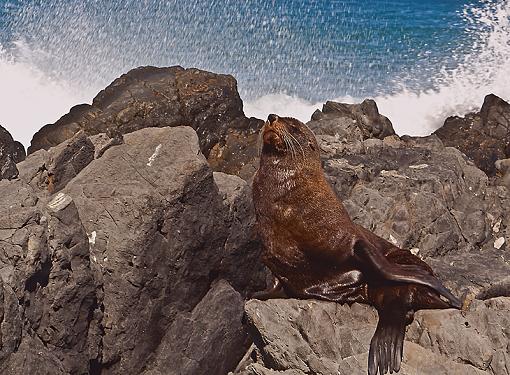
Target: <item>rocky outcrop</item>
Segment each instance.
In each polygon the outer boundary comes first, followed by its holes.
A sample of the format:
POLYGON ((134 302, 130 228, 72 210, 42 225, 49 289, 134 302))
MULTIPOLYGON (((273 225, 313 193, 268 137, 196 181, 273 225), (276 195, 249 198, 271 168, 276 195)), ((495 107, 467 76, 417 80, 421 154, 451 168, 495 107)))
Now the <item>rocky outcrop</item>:
POLYGON ((18 171, 16 167, 16 163, 20 162, 25 159, 26 155, 25 150, 23 146, 20 142, 14 141, 10 133, 4 128, 0 125, 0 179, 12 179, 18 177, 18 171))
POLYGON ((259 262, 260 248, 252 230, 254 222, 247 183, 237 177, 213 173, 200 150, 196 132, 188 127, 142 129, 124 136, 124 143, 110 147, 97 159, 92 158, 103 143, 79 134, 55 148, 37 151, 19 164, 20 178, 13 181, 0 181, 0 204, 3 218, 0 222, 0 265, 2 284, 2 350, 0 356, 0 372, 15 374, 37 373, 44 374, 111 374, 168 373, 169 363, 182 365, 183 372, 176 366, 174 374, 199 373, 222 374, 234 368, 250 344, 242 321, 244 296, 264 286, 265 273, 259 262), (196 348, 210 347, 199 355, 196 348), (241 258, 249 263, 238 264, 241 258), (220 342, 224 351, 217 351, 220 342))
POLYGON ((308 124, 315 134, 322 134, 336 136, 342 139, 355 140, 361 140, 371 138, 376 138, 381 139, 395 134, 391 121, 386 117, 380 114, 374 100, 367 99, 359 104, 348 104, 329 101, 323 105, 322 111, 318 110, 312 115, 312 121, 308 124))
MULTIPOLYGON (((252 292, 263 288, 269 272, 260 264, 260 245, 254 233, 255 222, 248 181, 256 171, 258 132, 262 121, 245 118, 234 78, 193 69, 148 67, 136 69, 117 79, 94 99, 93 104, 74 107, 66 116, 35 134, 28 158, 10 136, 0 137, 1 155, 8 155, 17 171, 0 182, 0 373, 16 374, 226 374, 366 374, 367 352, 378 314, 371 307, 355 304, 351 307, 316 301, 279 300, 243 302, 252 292)), ((489 95, 480 114, 456 120, 465 124, 456 129, 452 121, 435 135, 423 138, 399 137, 371 99, 359 104, 326 103, 307 125, 315 131, 321 148, 325 173, 355 222, 425 259, 448 287, 471 302, 465 312, 451 310, 419 312, 407 333, 402 374, 507 374, 510 367, 508 327, 510 323, 509 183, 490 174, 505 174, 510 165, 500 139, 507 140, 507 103, 489 95)))
POLYGON ((443 142, 447 146, 456 147, 465 154, 482 170, 490 176, 494 176, 497 172, 495 162, 499 159, 506 159, 510 157, 510 104, 495 95, 491 94, 485 97, 483 105, 479 113, 470 113, 463 117, 454 116, 447 119, 442 127, 434 132, 443 142))
POLYGON ((134 69, 118 78, 96 96, 91 105, 84 104, 73 107, 69 113, 53 124, 46 125, 34 135, 31 145, 28 150, 29 154, 41 149, 48 149, 67 140, 80 131, 84 131, 88 136, 102 133, 115 132, 124 134, 148 127, 169 127, 185 125, 190 126, 197 132, 200 142, 200 148, 204 155, 209 156, 211 149, 216 148, 211 158, 211 163, 216 169, 232 173, 238 173, 252 156, 248 154, 246 160, 238 150, 245 148, 245 138, 257 139, 256 134, 263 123, 259 120, 245 117, 242 109, 243 105, 238 93, 236 80, 232 76, 216 74, 195 69, 186 69, 176 66, 167 68, 145 67, 134 69))
MULTIPOLYGON (((379 139, 395 134, 390 120, 379 113, 376 103, 372 100, 367 99, 360 104, 347 104, 329 101, 323 106, 322 111, 318 110, 313 114, 312 119, 308 124, 315 134, 332 136, 346 143, 359 142, 372 137, 379 139)), ((209 161, 216 170, 222 170, 228 173, 234 173, 248 181, 254 175, 258 166, 258 134, 246 135, 237 133, 237 135, 230 135, 226 140, 224 148, 219 146, 212 149, 209 161), (217 159, 221 162, 217 166, 217 159)))
MULTIPOLYGON (((472 305, 465 314, 454 310, 420 312, 408 330, 402 374, 506 374, 510 363, 507 354, 509 338, 506 330, 510 308, 510 255, 507 248, 509 221, 509 192, 506 186, 496 185, 461 152, 453 147, 446 147, 436 135, 421 138, 390 136, 379 138, 367 136, 357 121, 350 121, 342 112, 316 116, 307 126, 315 130, 322 152, 323 164, 327 177, 343 201, 353 220, 401 247, 409 249, 430 264, 443 282, 459 296, 465 293, 472 305)), ((366 374, 368 346, 375 327, 377 313, 369 307, 358 305, 350 307, 315 301, 276 300, 267 302, 251 301, 246 305, 247 321, 255 344, 238 368, 235 374, 366 374)))
MULTIPOLYGON (((274 300, 270 301, 249 301, 246 306, 247 323, 257 346, 251 350, 251 360, 238 369, 236 374, 249 375, 289 374, 296 375, 312 374, 335 375, 363 375, 367 373, 367 355, 369 344, 377 323, 377 312, 369 306, 355 304, 350 307, 327 302, 290 300, 274 300)), ((441 375, 462 374, 471 375, 494 374, 507 374, 510 363, 508 348, 510 340, 510 298, 501 297, 484 301, 475 301, 468 312, 463 313, 455 310, 421 311, 416 314, 414 322, 408 327, 404 349, 404 358, 399 375, 441 375)))

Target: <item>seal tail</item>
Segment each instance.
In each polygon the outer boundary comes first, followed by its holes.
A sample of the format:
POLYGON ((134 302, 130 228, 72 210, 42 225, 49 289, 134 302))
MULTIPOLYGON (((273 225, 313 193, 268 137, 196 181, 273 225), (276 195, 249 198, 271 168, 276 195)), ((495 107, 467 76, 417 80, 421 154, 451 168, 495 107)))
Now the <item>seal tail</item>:
POLYGON ((376 375, 378 371, 380 375, 386 374, 389 370, 389 374, 400 371, 401 362, 403 357, 403 346, 406 326, 411 318, 409 316, 410 310, 409 312, 402 308, 395 308, 391 309, 384 309, 378 310, 379 315, 379 319, 376 330, 372 338, 370 345, 368 361, 368 375, 376 375))

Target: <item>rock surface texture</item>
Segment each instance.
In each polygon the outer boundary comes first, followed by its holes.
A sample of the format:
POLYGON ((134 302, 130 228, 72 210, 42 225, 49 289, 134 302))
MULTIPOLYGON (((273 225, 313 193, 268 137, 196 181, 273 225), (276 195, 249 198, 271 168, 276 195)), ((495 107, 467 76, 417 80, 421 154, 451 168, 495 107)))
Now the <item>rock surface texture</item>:
POLYGON ((20 162, 25 159, 26 155, 25 150, 23 146, 20 142, 14 141, 12 137, 8 131, 0 125, 0 179, 12 179, 18 177, 18 171, 16 167, 16 163, 20 162))
MULTIPOLYGON (((255 358, 236 373, 245 375, 286 374, 300 375, 309 374, 337 375, 366 374, 369 343, 377 323, 377 312, 369 306, 355 304, 350 307, 327 302, 288 300, 250 301, 246 304, 247 323, 256 345, 251 357, 255 358)), ((510 333, 510 298, 501 297, 484 301, 475 301, 467 313, 454 310, 432 311, 421 311, 416 314, 414 322, 408 327, 404 349, 404 360, 399 374, 411 375, 432 374, 443 375, 460 374, 471 375, 494 374, 508 374, 510 333)))
POLYGON ((256 144, 258 130, 262 125, 262 121, 244 116, 242 102, 237 91, 237 82, 232 76, 216 74, 195 69, 186 69, 176 66, 167 68, 145 67, 134 69, 118 78, 94 98, 92 105, 84 104, 73 107, 69 113, 53 124, 46 125, 34 135, 28 153, 32 153, 40 149, 47 149, 63 142, 82 130, 88 135, 112 132, 123 134, 149 127, 191 126, 198 134, 201 151, 207 156, 214 150, 211 156, 211 164, 215 169, 237 174, 254 155, 242 151, 250 144, 256 144))
POLYGON ((510 157, 510 104, 495 95, 491 94, 486 96, 482 107, 479 113, 470 113, 463 117, 449 117, 441 128, 434 132, 443 142, 447 146, 456 147, 464 153, 482 170, 490 176, 496 175, 495 161, 499 159, 506 159, 510 157))
POLYGON ((42 374, 170 374, 197 373, 222 374, 234 368, 250 344, 242 319, 244 295, 264 286, 265 272, 258 262, 260 249, 252 230, 254 219, 248 200, 250 187, 238 177, 213 173, 200 151, 198 138, 194 130, 188 127, 142 129, 126 135, 123 144, 111 147, 98 159, 94 159, 94 144, 89 138, 81 133, 49 151, 39 150, 18 165, 21 174, 15 181, 1 181, 0 264, 2 286, 2 348, 0 354, 0 373, 19 374, 35 373, 42 374))
MULTIPOLYGON (((68 374, 223 375, 229 372, 242 375, 365 374, 368 347, 378 316, 373 308, 362 305, 345 306, 317 301, 280 300, 244 302, 252 292, 263 289, 269 273, 260 263, 261 248, 256 236, 249 181, 257 167, 257 133, 262 121, 245 118, 234 78, 191 69, 146 67, 134 70, 116 80, 95 98, 93 104, 74 107, 66 116, 35 134, 28 158, 8 133, 0 129, 0 159, 9 171, 0 181, 0 374, 68 374)), ((493 140, 510 138, 507 130, 507 103, 488 95, 481 113, 454 121, 475 121, 468 127, 455 127, 451 119, 438 134, 423 138, 398 137, 372 100, 353 105, 329 102, 307 123, 316 133, 322 151, 325 173, 355 222, 425 259, 457 296, 465 292, 470 303, 465 312, 451 310, 419 312, 407 331, 402 374, 510 374, 510 215, 509 185, 502 174, 510 167, 505 147, 493 140), (478 136, 482 152, 472 153, 478 136)))

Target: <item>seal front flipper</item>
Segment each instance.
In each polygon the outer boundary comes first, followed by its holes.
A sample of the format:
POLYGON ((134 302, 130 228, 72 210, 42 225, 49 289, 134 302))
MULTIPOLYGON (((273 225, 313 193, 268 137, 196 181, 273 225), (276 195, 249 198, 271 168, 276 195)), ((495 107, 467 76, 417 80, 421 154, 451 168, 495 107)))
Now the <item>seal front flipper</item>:
POLYGON ((416 265, 402 265, 389 262, 384 255, 380 253, 376 247, 363 240, 357 240, 354 245, 354 254, 362 260, 372 266, 371 269, 379 274, 383 278, 390 281, 411 283, 424 285, 433 289, 448 300, 451 306, 460 309, 462 305, 461 301, 456 297, 435 277, 427 270, 423 269, 416 265))
POLYGON ((403 347, 406 324, 409 319, 407 310, 403 308, 383 308, 378 309, 379 319, 377 327, 370 344, 368 363, 368 375, 376 375, 378 371, 380 375, 386 374, 389 370, 390 373, 399 372, 403 355, 403 347))
POLYGON ((265 300, 279 298, 283 299, 288 297, 284 290, 283 285, 277 277, 274 277, 272 284, 267 290, 259 291, 254 293, 249 297, 252 299, 265 300))

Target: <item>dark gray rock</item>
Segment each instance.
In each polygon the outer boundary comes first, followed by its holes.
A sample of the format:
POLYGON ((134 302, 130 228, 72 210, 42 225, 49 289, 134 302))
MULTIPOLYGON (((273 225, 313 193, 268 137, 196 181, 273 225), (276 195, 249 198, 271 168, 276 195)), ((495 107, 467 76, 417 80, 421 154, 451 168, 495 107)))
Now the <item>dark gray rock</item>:
POLYGON ((108 147, 100 158, 93 160, 94 146, 89 138, 79 135, 55 148, 37 151, 19 164, 20 178, 14 181, 0 181, 0 207, 5 214, 0 219, 0 275, 3 282, 3 340, 0 368, 13 374, 38 373, 65 374, 97 373, 110 374, 138 374, 148 369, 158 370, 157 363, 166 366, 166 349, 173 350, 172 360, 187 363, 187 354, 181 351, 195 337, 196 345, 215 348, 220 341, 229 352, 228 356, 217 350, 204 351, 198 364, 189 362, 190 375, 197 369, 212 374, 222 374, 234 368, 250 344, 241 323, 244 295, 263 286, 265 273, 259 261, 260 247, 252 232, 254 222, 247 184, 240 178, 213 173, 200 150, 196 132, 188 127, 146 128, 124 136, 124 144, 108 147), (210 327, 205 333, 191 327, 187 335, 172 336, 188 318, 210 327), (46 183, 50 169, 61 176, 58 194, 52 194, 46 183), (209 322, 206 315, 215 309, 218 319, 209 322), (59 166, 72 166, 72 174, 59 166), (219 277, 228 280, 232 287, 225 281, 214 283, 219 277), (246 257, 251 263, 238 263, 246 257))
POLYGON ((255 228, 256 223, 252 200, 251 186, 239 177, 219 172, 214 172, 214 180, 223 199, 223 203, 228 209, 227 223, 230 229, 229 234, 224 246, 226 253, 221 263, 219 276, 229 281, 237 290, 244 291, 244 296, 248 295, 265 287, 265 281, 269 271, 261 263, 261 246, 255 228), (236 273, 227 270, 237 269, 236 273))
POLYGON ((242 321, 244 313, 242 297, 225 281, 219 281, 213 285, 201 302, 188 314, 182 314, 177 317, 163 339, 157 351, 153 369, 143 373, 147 375, 214 374, 225 374, 234 367, 242 356, 249 341, 248 335, 242 321))
POLYGON ((18 177, 18 171, 15 164, 25 159, 26 155, 25 150, 23 146, 20 142, 14 141, 12 137, 8 131, 0 125, 0 179, 6 179, 10 180, 18 177))
POLYGON ((322 111, 317 110, 312 116, 312 120, 307 125, 317 134, 336 136, 342 139, 353 140, 361 140, 371 138, 376 138, 380 139, 396 134, 389 119, 379 113, 376 103, 373 100, 367 99, 359 104, 348 104, 329 101, 323 105, 322 111))
POLYGON ((88 240, 72 198, 64 194, 57 195, 48 203, 38 199, 30 186, 19 180, 7 183, 0 182, 1 197, 0 201, 1 211, 6 214, 0 221, 0 271, 3 293, 2 347, 0 357, 0 368, 12 374, 37 373, 60 374, 81 374, 89 371, 89 362, 94 359, 88 347, 93 343, 91 326, 96 306, 96 291, 88 254, 88 240))
POLYGON ((57 192, 62 189, 84 168, 94 159, 95 148, 90 139, 86 136, 84 132, 79 132, 69 140, 55 147, 52 151, 51 156, 46 166, 48 185, 48 192, 53 193, 57 192))

